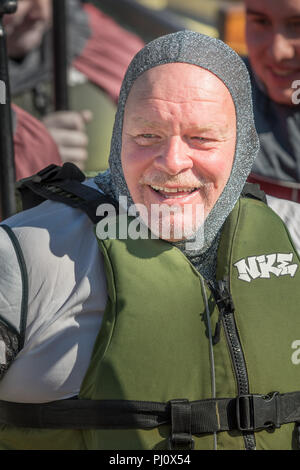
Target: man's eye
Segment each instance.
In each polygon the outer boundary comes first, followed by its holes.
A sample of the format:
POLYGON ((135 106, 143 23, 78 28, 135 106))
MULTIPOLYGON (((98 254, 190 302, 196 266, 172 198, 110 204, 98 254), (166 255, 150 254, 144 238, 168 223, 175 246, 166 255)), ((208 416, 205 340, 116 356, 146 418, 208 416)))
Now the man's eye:
POLYGON ((249 23, 250 21, 253 25, 260 26, 267 26, 271 23, 270 22, 267 17, 263 17, 257 16, 259 17, 251 16, 249 18, 249 23))
POLYGON ((145 146, 150 145, 156 144, 160 140, 160 136, 155 134, 147 133, 142 133, 144 134, 140 134, 135 137, 135 142, 139 145, 145 146))
POLYGON ((195 144, 202 144, 206 143, 210 141, 211 140, 205 137, 199 136, 191 136, 190 139, 191 142, 195 144))
POLYGON ((187 139, 187 143, 192 147, 205 150, 206 149, 211 148, 212 145, 216 144, 216 143, 218 139, 210 137, 196 136, 191 136, 187 139))

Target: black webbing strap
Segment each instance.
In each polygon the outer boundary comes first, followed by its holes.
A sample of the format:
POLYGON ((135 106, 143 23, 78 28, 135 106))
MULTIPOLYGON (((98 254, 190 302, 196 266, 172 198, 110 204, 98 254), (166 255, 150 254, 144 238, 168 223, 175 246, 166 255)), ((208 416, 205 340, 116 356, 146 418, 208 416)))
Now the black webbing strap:
POLYGON ((259 200, 267 204, 266 194, 260 188, 259 184, 246 182, 241 193, 241 197, 246 197, 259 200))
POLYGON ((15 403, 0 401, 0 425, 9 425, 17 427, 71 429, 150 429, 165 424, 171 425, 171 437, 173 445, 184 445, 191 435, 233 430, 250 431, 279 427, 283 424, 294 422, 300 422, 300 391, 285 394, 273 393, 269 395, 241 395, 236 398, 230 398, 210 399, 190 402, 184 399, 180 400, 172 400, 166 403, 118 400, 101 400, 71 399, 42 404, 15 403))
POLYGON ((68 162, 61 167, 53 164, 40 171, 36 174, 30 177, 19 181, 16 186, 22 198, 22 204, 24 210, 34 207, 46 200, 50 200, 66 204, 74 208, 78 208, 84 211, 94 223, 99 222, 104 215, 97 216, 97 208, 102 204, 112 204, 118 212, 118 204, 114 199, 107 195, 103 194, 97 190, 81 183, 85 180, 84 174, 73 164, 68 162))

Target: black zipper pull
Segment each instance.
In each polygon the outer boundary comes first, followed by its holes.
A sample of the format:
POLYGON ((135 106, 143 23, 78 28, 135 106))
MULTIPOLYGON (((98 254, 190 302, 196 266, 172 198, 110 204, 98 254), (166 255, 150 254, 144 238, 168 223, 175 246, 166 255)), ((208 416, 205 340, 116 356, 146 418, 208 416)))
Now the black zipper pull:
POLYGON ((223 315, 224 314, 234 313, 234 306, 232 298, 229 289, 227 280, 222 280, 218 281, 218 289, 219 299, 217 302, 219 308, 223 315))
POLYGON ((216 325, 214 334, 212 338, 213 345, 217 344, 220 340, 221 326, 222 316, 234 312, 234 305, 228 288, 228 284, 227 280, 221 280, 216 282, 219 284, 217 290, 211 282, 208 282, 210 288, 212 292, 218 308, 219 312, 219 317, 216 325))

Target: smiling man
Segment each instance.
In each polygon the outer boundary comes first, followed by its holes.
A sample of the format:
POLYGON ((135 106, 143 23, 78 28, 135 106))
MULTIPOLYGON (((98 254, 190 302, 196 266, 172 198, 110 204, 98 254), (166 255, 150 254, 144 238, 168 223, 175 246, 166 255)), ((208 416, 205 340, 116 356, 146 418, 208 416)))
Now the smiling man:
POLYGON ((261 149, 253 167, 252 181, 259 182, 264 190, 269 194, 285 199, 300 202, 300 164, 299 141, 300 136, 299 125, 299 93, 300 65, 300 0, 245 0, 246 12, 246 36, 252 79, 255 120, 260 140, 261 149))
MULTIPOLYGON (((179 210, 175 211, 170 220, 171 238, 173 232, 190 233, 195 231, 197 215, 196 210, 197 205, 202 208, 204 217, 208 215, 218 199, 229 177, 231 171, 236 141, 236 120, 234 104, 228 90, 214 74, 188 64, 166 64, 152 69, 137 79, 127 100, 124 118, 122 153, 121 159, 125 177, 129 191, 135 203, 144 205, 151 216, 151 206, 166 205, 170 207, 177 206, 179 210), (182 216, 187 206, 191 207, 192 221, 182 216)), ((149 224, 154 225, 150 217, 149 224)))
MULTIPOLYGON (((283 221, 261 200, 261 193, 244 184, 259 148, 252 112, 250 82, 246 68, 238 55, 222 42, 197 33, 183 31, 156 39, 139 52, 130 64, 122 86, 111 144, 110 169, 84 185, 77 184, 66 166, 57 175, 52 167, 29 182, 25 180, 24 187, 61 202, 47 201, 6 221, 0 231, 0 344, 1 348, 0 415, 0 449, 295 449, 297 442, 300 397, 295 346, 298 342, 300 261, 283 221), (177 205, 169 220, 173 228, 167 238, 160 230, 153 238, 151 220, 146 221, 149 231, 146 237, 102 237, 81 208, 96 222, 121 198, 149 213, 156 204, 162 209, 177 205), (175 228, 181 228, 187 222, 195 233, 203 232, 203 243, 189 250, 185 236, 174 237, 175 228), (198 205, 203 209, 204 222, 197 221, 194 211, 198 205), (191 207, 183 221, 179 213, 191 207)), ((121 212, 113 220, 119 226, 125 216, 121 212)))

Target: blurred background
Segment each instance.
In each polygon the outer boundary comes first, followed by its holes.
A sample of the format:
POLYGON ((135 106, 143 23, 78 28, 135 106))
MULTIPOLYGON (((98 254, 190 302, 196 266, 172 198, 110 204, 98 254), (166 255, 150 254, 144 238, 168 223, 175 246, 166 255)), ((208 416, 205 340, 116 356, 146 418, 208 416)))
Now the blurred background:
POLYGON ((4 15, 4 26, 7 38, 7 56, 11 98, 2 109, 5 113, 0 114, 3 131, 0 145, 0 215, 5 217, 15 212, 14 199, 14 181, 26 178, 51 164, 75 163, 89 178, 107 169, 111 138, 119 92, 126 69, 135 54, 148 42, 157 37, 184 29, 188 29, 221 39, 243 56, 247 54, 244 37, 245 17, 242 1, 210 0, 19 0, 17 11, 12 15, 4 15), (12 116, 12 124, 8 126, 10 111, 12 116))

